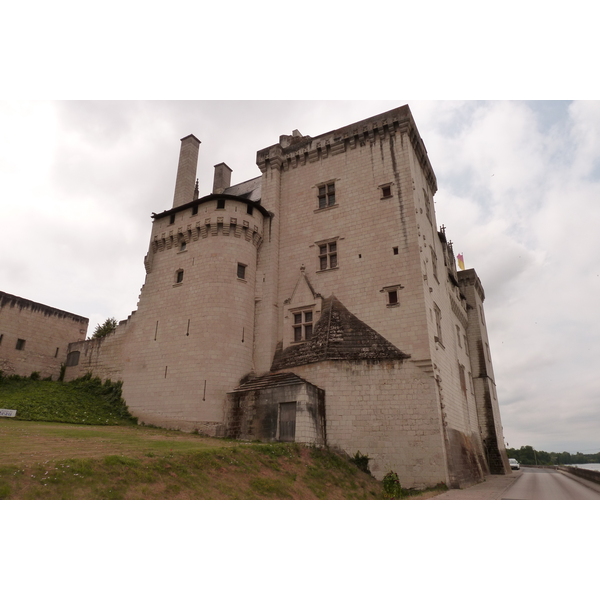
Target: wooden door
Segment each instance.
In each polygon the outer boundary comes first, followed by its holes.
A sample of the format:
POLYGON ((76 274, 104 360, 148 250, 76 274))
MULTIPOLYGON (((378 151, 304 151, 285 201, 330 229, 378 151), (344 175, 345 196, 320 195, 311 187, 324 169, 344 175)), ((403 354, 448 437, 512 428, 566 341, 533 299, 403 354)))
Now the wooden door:
POLYGON ((286 403, 280 403, 279 422, 279 440, 282 441, 291 442, 295 441, 296 411, 296 402, 288 402, 286 403))

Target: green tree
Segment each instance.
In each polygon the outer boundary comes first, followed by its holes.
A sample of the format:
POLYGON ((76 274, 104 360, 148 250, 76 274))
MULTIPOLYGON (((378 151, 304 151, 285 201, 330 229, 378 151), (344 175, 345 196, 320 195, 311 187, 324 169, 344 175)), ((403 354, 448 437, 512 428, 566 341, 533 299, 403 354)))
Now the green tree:
POLYGON ((117 326, 117 322, 115 318, 110 317, 102 324, 97 325, 92 336, 92 339, 102 338, 111 333, 115 330, 117 326))

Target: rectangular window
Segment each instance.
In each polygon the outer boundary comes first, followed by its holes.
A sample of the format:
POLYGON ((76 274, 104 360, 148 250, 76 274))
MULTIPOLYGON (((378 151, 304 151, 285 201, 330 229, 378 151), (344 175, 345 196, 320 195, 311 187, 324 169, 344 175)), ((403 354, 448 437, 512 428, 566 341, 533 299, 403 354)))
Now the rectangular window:
POLYGON ((237 277, 240 279, 245 280, 246 270, 246 265, 239 263, 238 262, 237 269, 237 277))
POLYGON ((332 243, 319 244, 319 270, 323 271, 324 270, 336 268, 338 266, 337 255, 337 242, 330 242, 332 243))
POLYGON ((459 364, 459 372, 461 390, 466 397, 467 391, 466 379, 465 374, 465 368, 463 365, 459 364))
POLYGON ((431 257, 432 261, 432 265, 433 275, 437 282, 439 283, 437 267, 437 257, 434 250, 430 246, 431 257))
POLYGON ((249 204, 247 206, 247 213, 248 215, 252 215, 253 213, 253 206, 249 204))
POLYGON ((308 341, 312 338, 313 328, 313 311, 302 311, 293 314, 294 324, 293 323, 294 333, 294 342, 308 341))
POLYGON ((183 282, 184 271, 182 270, 178 270, 176 273, 176 283, 178 284, 183 282))
POLYGON ((398 255, 399 252, 398 247, 393 247, 393 253, 394 255, 398 255))
POLYGON ((192 209, 192 215, 197 215, 198 213, 198 205, 194 205, 192 209))
POLYGON ((78 351, 74 351, 69 353, 68 353, 67 357, 66 364, 67 367, 72 366, 77 366, 79 363, 80 356, 80 352, 78 351))
POLYGON ((380 187, 381 191, 381 199, 391 198, 390 197, 392 196, 391 189, 391 184, 387 184, 380 187))
POLYGON ((394 291, 388 291, 388 303, 389 305, 393 305, 398 304, 398 294, 397 290, 392 290, 394 291))
POLYGON ((329 183, 322 185, 318 186, 318 203, 319 209, 326 208, 335 205, 335 183, 329 183))
POLYGON ((424 200, 426 213, 427 217, 432 224, 432 218, 431 211, 430 200, 428 197, 427 193, 424 188, 423 190, 424 200))
POLYGON ((434 309, 436 324, 436 333, 437 331, 436 341, 442 344, 442 336, 441 319, 442 317, 441 312, 438 306, 434 303, 434 309))
POLYGON ((460 347, 462 347, 461 338, 460 326, 456 325, 456 329, 458 345, 460 347))
POLYGON ((16 345, 16 350, 24 350, 25 345, 26 341, 22 339, 18 339, 16 345))
POLYGON ((225 209, 225 199, 218 199, 217 202, 217 209, 225 209))
POLYGON ((1 345, 3 337, 3 334, 0 334, 0 345, 1 345))
POLYGON ((170 215, 170 224, 174 224, 175 220, 175 215, 174 213, 170 215))

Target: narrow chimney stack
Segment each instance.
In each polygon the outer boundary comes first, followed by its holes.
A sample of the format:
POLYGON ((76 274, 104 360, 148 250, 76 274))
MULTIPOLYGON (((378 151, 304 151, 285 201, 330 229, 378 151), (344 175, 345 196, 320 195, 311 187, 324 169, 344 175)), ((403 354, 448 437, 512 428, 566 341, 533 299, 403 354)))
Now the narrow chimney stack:
POLYGON ((177 174, 173 204, 173 208, 186 204, 194 199, 194 193, 200 141, 193 135, 189 135, 181 139, 181 146, 177 174))
POLYGON ((224 190, 230 187, 231 183, 231 177, 232 169, 228 167, 225 163, 220 163, 214 166, 215 172, 214 170, 213 194, 222 194, 224 190))

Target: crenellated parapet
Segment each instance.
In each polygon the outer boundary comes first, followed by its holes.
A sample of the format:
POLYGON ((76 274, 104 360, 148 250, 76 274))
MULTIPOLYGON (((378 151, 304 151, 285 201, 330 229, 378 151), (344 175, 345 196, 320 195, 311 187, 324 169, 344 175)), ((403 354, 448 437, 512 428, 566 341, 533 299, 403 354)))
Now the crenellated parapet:
POLYGON ((242 239, 258 248, 261 244, 263 239, 257 225, 252 225, 245 219, 238 223, 237 218, 213 217, 190 224, 185 228, 171 229, 153 237, 152 248, 153 253, 174 249, 179 250, 183 244, 188 244, 213 236, 223 235, 242 239))
POLYGON ((291 136, 281 136, 279 143, 257 152, 256 164, 263 174, 270 169, 286 171, 323 160, 359 148, 368 144, 372 145, 376 143, 399 137, 402 143, 405 135, 409 140, 433 193, 437 192, 437 181, 427 155, 425 147, 407 105, 399 108, 322 135, 318 137, 303 136, 296 132, 291 136))

